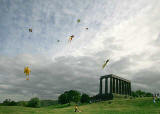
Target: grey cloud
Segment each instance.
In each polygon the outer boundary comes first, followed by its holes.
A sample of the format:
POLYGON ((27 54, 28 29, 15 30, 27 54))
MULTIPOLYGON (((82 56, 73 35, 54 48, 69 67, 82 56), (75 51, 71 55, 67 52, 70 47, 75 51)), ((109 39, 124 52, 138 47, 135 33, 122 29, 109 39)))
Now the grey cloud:
MULTIPOLYGON (((51 98, 57 98, 59 94, 60 94, 67 90, 73 89, 78 90, 82 92, 85 92, 91 95, 98 93, 99 83, 99 76, 103 75, 102 72, 100 59, 102 61, 104 57, 100 57, 101 55, 97 54, 98 57, 88 56, 75 57, 71 56, 65 57, 59 57, 52 61, 48 58, 44 56, 38 55, 33 56, 29 55, 21 55, 14 57, 8 57, 0 56, 1 61, 0 66, 1 76, 0 74, 1 82, 0 80, 1 85, 7 84, 9 87, 8 89, 4 88, 1 88, 1 93, 12 94, 21 94, 26 96, 31 97, 31 94, 35 94, 40 97, 44 99, 51 98), (31 62, 31 74, 29 82, 25 80, 25 76, 23 72, 24 65, 31 62)), ((146 89, 149 85, 155 88, 160 84, 157 80, 159 79, 159 72, 149 71, 147 72, 148 69, 142 70, 137 73, 132 74, 126 71, 130 66, 136 64, 136 58, 143 59, 143 55, 138 55, 136 56, 130 56, 121 58, 117 61, 112 61, 108 66, 111 70, 112 74, 114 72, 115 74, 120 76, 121 72, 125 74, 132 79, 133 83, 133 89, 137 89, 139 88, 146 89)))
MULTIPOLYGON (((15 96, 19 97, 19 100, 23 100, 24 98, 18 95, 23 95, 28 98, 36 95, 44 99, 56 99, 58 96, 60 94, 67 90, 74 89, 93 95, 98 94, 99 82, 99 76, 106 74, 105 70, 110 68, 110 73, 112 73, 126 78, 131 80, 133 89, 137 89, 141 88, 145 90, 150 87, 158 89, 159 85, 159 71, 153 70, 160 66, 157 64, 159 60, 159 54, 154 52, 151 54, 145 53, 145 52, 138 55, 133 54, 122 57, 117 60, 111 58, 115 51, 119 52, 123 50, 121 45, 117 45, 115 41, 115 37, 107 37, 102 44, 104 46, 104 50, 100 50, 95 53, 88 52, 86 53, 90 53, 90 56, 80 56, 76 57, 70 56, 63 56, 56 58, 52 61, 49 57, 43 56, 43 54, 35 55, 39 52, 48 51, 43 48, 49 49, 53 45, 57 50, 57 46, 54 42, 54 39, 63 38, 67 37, 68 33, 77 33, 77 35, 83 36, 83 32, 79 32, 79 28, 83 27, 82 24, 86 24, 91 31, 91 35, 86 33, 86 42, 84 46, 90 43, 89 39, 95 37, 99 32, 103 28, 107 27, 109 28, 115 24, 127 19, 133 16, 137 13, 144 7, 141 6, 147 7, 149 3, 144 1, 137 3, 135 1, 131 1, 121 4, 116 0, 111 2, 111 1, 104 2, 94 1, 91 5, 88 1, 84 1, 88 3, 83 4, 83 2, 69 0, 71 1, 63 1, 64 3, 57 1, 52 3, 51 1, 37 3, 36 0, 31 6, 29 2, 26 2, 24 8, 21 2, 10 2, 14 5, 9 10, 9 15, 4 16, 1 22, 3 26, 7 26, 9 31, 5 37, 8 37, 8 40, 4 41, 6 45, 3 44, 2 48, 10 54, 15 56, 6 56, 0 55, 0 94, 6 94, 15 96), (134 72, 129 70, 129 68, 135 66, 135 69, 138 65, 139 61, 146 61, 154 61, 152 66, 148 69, 139 69, 134 72), (34 31, 32 35, 26 34, 20 32, 21 27, 28 24, 33 24, 34 31), (29 82, 25 80, 25 75, 23 72, 24 66, 27 64, 31 64, 31 74, 29 82), (16 53, 22 53, 33 52, 32 55, 14 55, 15 51, 12 49, 16 46, 23 49, 16 53), (110 57, 111 60, 106 69, 102 71, 102 65, 104 61, 110 57), (80 27, 77 26, 76 19, 81 17, 80 27), (19 31, 14 31, 13 25, 17 25, 18 23, 19 31), (25 16, 31 15, 26 18, 22 14, 25 9, 30 9, 25 12, 25 16), (6 24, 3 24, 5 17, 7 21, 6 24), (32 43, 27 37, 32 37, 32 43), (14 13, 19 13, 19 15, 15 16, 14 17, 14 13), (72 25, 68 25, 67 23, 75 23, 72 25), (11 39, 11 37, 18 38, 16 39, 11 39), (20 15, 20 19, 16 17, 20 15), (22 36, 23 40, 19 40, 22 36), (108 24, 102 24, 108 22, 108 24), (8 28, 10 24, 11 28, 8 28), (47 24, 48 20, 50 22, 47 24)), ((153 92, 155 90, 148 90, 153 92)), ((159 42, 158 38, 156 42, 159 42)))
POLYGON ((133 79, 136 80, 137 83, 141 83, 152 86, 153 85, 154 85, 159 82, 160 78, 159 75, 160 77, 160 72, 154 71, 150 69, 154 69, 155 68, 149 68, 149 69, 145 69, 140 71, 140 72, 134 74, 133 79))
POLYGON ((82 57, 81 59, 72 57, 68 58, 62 57, 55 61, 56 62, 47 61, 46 58, 36 56, 36 61, 34 57, 27 57, 30 58, 31 59, 27 62, 35 60, 35 65, 34 62, 31 66, 31 74, 29 82, 25 80, 25 74, 23 74, 23 64, 26 63, 22 60, 25 58, 23 55, 18 57, 12 58, 12 59, 8 64, 7 62, 10 59, 8 58, 3 59, 3 63, 4 62, 6 61, 6 66, 4 68, 3 64, 0 64, 1 72, 7 72, 5 71, 1 71, 6 69, 10 72, 7 74, 1 74, 1 84, 3 84, 7 83, 7 85, 11 86, 11 88, 5 89, 6 88, 3 89, 1 88, 2 93, 11 94, 16 94, 29 95, 33 93, 38 95, 39 96, 49 96, 53 98, 54 98, 58 97, 54 95, 59 94, 60 94, 65 91, 71 89, 75 89, 84 90, 89 93, 92 92, 97 92, 92 88, 96 88, 94 86, 98 84, 98 77, 95 77, 94 71, 92 66, 96 66, 95 62, 94 61, 90 61, 90 58, 86 57, 82 57), (76 61, 78 61, 82 62, 81 64, 77 64, 76 61), (22 61, 21 62, 20 66, 18 64, 18 61, 22 61), (2 77, 7 77, 8 80, 7 80, 2 77), (86 64, 87 61, 90 64, 86 64), (15 58, 19 58, 20 59, 15 59, 15 58), (9 66, 13 66, 12 68, 9 66), (20 68, 21 65, 22 68, 20 68), (49 94, 51 93, 52 95, 49 94))

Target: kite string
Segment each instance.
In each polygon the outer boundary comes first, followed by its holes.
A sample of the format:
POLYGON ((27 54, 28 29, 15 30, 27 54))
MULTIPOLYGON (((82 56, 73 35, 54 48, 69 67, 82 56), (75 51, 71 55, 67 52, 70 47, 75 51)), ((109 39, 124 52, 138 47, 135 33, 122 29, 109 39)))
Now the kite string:
POLYGON ((107 65, 106 69, 106 73, 108 70, 108 74, 110 74, 110 69, 107 65))

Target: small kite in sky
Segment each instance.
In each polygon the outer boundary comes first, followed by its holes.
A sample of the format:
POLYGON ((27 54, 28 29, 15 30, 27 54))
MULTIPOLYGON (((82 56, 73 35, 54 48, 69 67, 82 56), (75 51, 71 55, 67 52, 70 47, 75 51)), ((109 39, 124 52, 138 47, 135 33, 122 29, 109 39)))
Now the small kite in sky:
POLYGON ((80 19, 78 19, 77 21, 79 24, 80 20, 80 19))
POLYGON ((109 62, 109 58, 107 61, 106 60, 102 67, 104 69, 108 62, 109 62))
POLYGON ((57 42, 60 42, 60 40, 57 40, 57 42))
POLYGON ((32 32, 32 30, 33 29, 29 28, 29 32, 32 32))
POLYGON ((69 39, 70 43, 74 37, 74 35, 71 35, 69 39))
POLYGON ((84 29, 88 30, 88 28, 86 28, 84 29))
POLYGON ((26 75, 26 80, 29 80, 29 76, 31 71, 29 67, 28 66, 24 68, 24 72, 26 75), (27 78, 27 76, 28 76, 28 77, 27 78))

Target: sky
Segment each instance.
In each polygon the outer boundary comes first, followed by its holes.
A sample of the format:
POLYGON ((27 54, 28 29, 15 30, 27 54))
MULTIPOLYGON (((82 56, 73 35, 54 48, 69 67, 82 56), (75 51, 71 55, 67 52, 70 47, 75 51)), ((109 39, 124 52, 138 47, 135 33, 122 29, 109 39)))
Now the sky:
POLYGON ((32 97, 38 97, 41 99, 57 99, 59 95, 66 91, 73 89, 90 95, 90 96, 98 94, 99 90, 99 78, 104 75, 113 74, 130 80, 132 84, 132 90, 136 90, 140 89, 149 92, 160 92, 160 70, 160 17, 159 13, 160 9, 160 0, 76 0, 0 0, 0 79, 0 102, 7 98, 10 98, 17 101, 22 100, 28 100, 32 97), (26 80, 24 72, 24 67, 30 64, 31 71, 30 80, 26 80), (108 66, 104 69, 101 68, 106 59, 110 59, 108 66), (68 40, 71 35, 75 36, 70 44, 68 40), (77 19, 81 19, 80 23, 77 23, 77 19), (32 28, 32 32, 29 32, 28 28, 32 28), (57 42, 58 39, 61 42, 57 42))

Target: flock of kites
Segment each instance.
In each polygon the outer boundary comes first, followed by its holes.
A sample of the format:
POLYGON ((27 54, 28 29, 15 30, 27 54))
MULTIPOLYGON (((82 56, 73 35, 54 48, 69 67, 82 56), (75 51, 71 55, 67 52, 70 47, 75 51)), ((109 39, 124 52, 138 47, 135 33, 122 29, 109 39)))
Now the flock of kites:
MULTIPOLYGON (((26 80, 29 80, 29 76, 31 72, 30 68, 28 67, 30 66, 26 66, 24 69, 24 73, 26 74, 26 80)), ((103 70, 107 64, 109 61, 109 60, 108 58, 102 66, 103 70)), ((69 38, 69 42, 71 42, 74 37, 74 35, 71 35, 69 38)), ((32 32, 32 28, 29 28, 29 32, 32 32)), ((77 22, 80 23, 80 19, 78 19, 77 22)), ((57 40, 57 42, 60 42, 60 40, 57 40)), ((87 30, 88 30, 88 28, 84 28, 87 30)))

